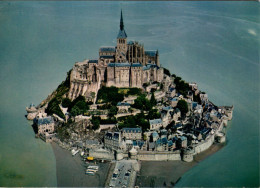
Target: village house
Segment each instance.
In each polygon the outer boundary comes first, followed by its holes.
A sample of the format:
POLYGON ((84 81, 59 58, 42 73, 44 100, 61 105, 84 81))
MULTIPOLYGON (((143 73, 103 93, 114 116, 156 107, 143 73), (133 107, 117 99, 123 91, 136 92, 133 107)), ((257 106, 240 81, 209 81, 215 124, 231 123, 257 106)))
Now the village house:
POLYGON ((168 101, 170 101, 170 104, 173 108, 177 106, 178 100, 178 99, 179 98, 176 97, 172 98, 168 101))
POLYGON ((155 91, 154 94, 155 98, 157 101, 161 101, 164 96, 165 98, 166 93, 165 95, 165 92, 161 91, 155 91))
POLYGON ((116 150, 120 148, 121 141, 122 141, 121 137, 121 133, 119 132, 107 132, 104 137, 104 146, 107 148, 112 150, 116 150))
POLYGON ((122 138, 125 138, 127 140, 141 140, 142 138, 142 132, 141 128, 123 128, 122 131, 122 138))
POLYGON ((54 131, 54 126, 55 126, 53 117, 49 116, 46 117, 35 119, 34 123, 37 125, 38 131, 38 135, 46 142, 51 142, 54 136, 55 136, 54 131))
POLYGON ((55 132, 54 131, 54 121, 52 117, 51 116, 47 116, 49 117, 39 118, 35 120, 38 128, 38 134, 45 134, 46 132, 51 133, 55 132))
POLYGON ((162 119, 155 119, 153 120, 149 120, 150 128, 150 130, 156 130, 160 129, 163 125, 162 124, 162 119))
POLYGON ((163 123, 163 127, 165 127, 170 123, 172 119, 171 115, 173 112, 173 108, 170 106, 166 106, 168 107, 163 107, 161 113, 161 118, 163 123))
POLYGON ((172 121, 173 119, 176 123, 181 116, 181 113, 179 109, 177 108, 176 108, 173 113, 172 116, 172 121))
POLYGON ((166 96, 169 98, 173 98, 176 94, 176 89, 172 87, 171 87, 170 86, 169 91, 166 92, 166 96))
POLYGON ((124 113, 128 112, 129 108, 130 108, 130 104, 126 102, 121 102, 117 103, 118 112, 120 113, 124 113))

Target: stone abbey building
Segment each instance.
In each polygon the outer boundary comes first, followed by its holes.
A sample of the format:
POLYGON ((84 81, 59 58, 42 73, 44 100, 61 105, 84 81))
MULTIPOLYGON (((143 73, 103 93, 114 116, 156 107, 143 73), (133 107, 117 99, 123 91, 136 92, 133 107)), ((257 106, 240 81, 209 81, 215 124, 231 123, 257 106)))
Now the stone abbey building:
POLYGON ((160 67, 159 56, 158 50, 145 51, 144 46, 135 41, 127 41, 127 35, 124 28, 123 18, 121 10, 120 28, 117 37, 117 46, 107 47, 101 47, 99 50, 99 58, 97 59, 86 60, 82 62, 77 62, 74 66, 71 72, 70 77, 70 90, 68 96, 72 100, 76 98, 77 96, 82 95, 89 99, 91 92, 97 93, 98 89, 103 85, 108 87, 112 86, 125 88, 132 87, 142 88, 143 84, 153 82, 155 81, 160 82, 163 80, 163 69, 164 68, 160 67))

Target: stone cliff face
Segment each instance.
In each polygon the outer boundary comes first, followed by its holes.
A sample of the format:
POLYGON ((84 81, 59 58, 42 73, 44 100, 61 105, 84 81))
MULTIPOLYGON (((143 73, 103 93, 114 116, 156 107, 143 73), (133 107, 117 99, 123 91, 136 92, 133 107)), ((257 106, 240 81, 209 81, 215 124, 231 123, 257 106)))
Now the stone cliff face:
MULTIPOLYGON (((101 78, 102 74, 100 73, 104 72, 99 66, 95 66, 91 61, 87 60, 83 62, 76 63, 73 68, 70 75, 70 89, 67 97, 73 100, 80 95, 84 96, 89 100, 93 100, 91 97, 91 92, 97 93, 100 87, 101 83, 101 78)), ((104 75, 103 78, 104 80, 104 75)))
POLYGON ((70 89, 67 97, 73 100, 80 95, 85 96, 87 100, 94 101, 93 96, 92 98, 91 93, 97 93, 102 84, 108 87, 114 86, 123 88, 132 87, 142 88, 144 83, 159 82, 163 81, 164 74, 163 73, 163 68, 155 65, 149 64, 143 66, 139 63, 132 63, 134 64, 126 63, 110 63, 107 65, 99 62, 98 59, 94 64, 92 60, 84 60, 86 61, 76 63, 73 68, 70 75, 70 89))

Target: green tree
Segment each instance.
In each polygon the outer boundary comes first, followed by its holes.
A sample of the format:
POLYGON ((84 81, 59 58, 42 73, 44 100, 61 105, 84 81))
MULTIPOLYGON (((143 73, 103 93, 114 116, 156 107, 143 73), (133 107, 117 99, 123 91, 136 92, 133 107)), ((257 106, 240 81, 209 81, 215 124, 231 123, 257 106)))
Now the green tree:
POLYGON ((64 108, 68 108, 71 104, 71 100, 68 98, 63 98, 62 101, 62 105, 64 108))
POLYGON ((87 112, 88 109, 89 111, 89 106, 87 102, 86 101, 84 96, 79 96, 74 100, 72 101, 68 109, 68 110, 71 114, 73 116, 80 115, 78 114, 83 114, 87 112))
POLYGON ((157 102, 154 95, 154 93, 153 91, 151 97, 150 102, 152 106, 154 106, 158 103, 157 102))
POLYGON ((60 102, 59 101, 55 96, 48 104, 48 107, 46 109, 46 113, 50 115, 55 114, 64 119, 65 119, 65 117, 61 110, 59 106, 60 102))
POLYGON ((93 116, 91 120, 92 125, 93 123, 92 129, 95 130, 99 129, 100 125, 101 118, 98 116, 93 116))
POLYGON ((146 95, 140 95, 134 102, 133 107, 141 110, 145 110, 148 111, 152 109, 152 107, 151 102, 144 96, 146 95))
POLYGON ((177 104, 177 108, 181 111, 182 116, 185 116, 188 111, 188 105, 186 101, 184 100, 179 100, 177 104))
POLYGON ((77 107, 79 106, 73 106, 70 113, 71 113, 72 116, 76 116, 80 114, 81 114, 81 110, 77 107))
POLYGON ((160 112, 159 114, 157 109, 152 109, 150 110, 149 111, 149 112, 147 116, 147 119, 157 119, 161 117, 160 112))
POLYGON ((118 88, 114 87, 101 87, 103 88, 99 89, 97 96, 97 103, 101 103, 102 102, 106 103, 110 102, 111 104, 116 105, 116 104, 124 99, 124 94, 117 92, 119 91, 118 88))
POLYGON ((111 108, 109 110, 108 115, 110 118, 117 114, 118 109, 117 108, 116 106, 111 106, 111 108))
POLYGON ((177 84, 181 81, 181 77, 177 77, 174 79, 174 83, 177 84))
POLYGON ((171 76, 171 74, 169 70, 165 68, 164 69, 164 74, 169 75, 167 76, 171 76))

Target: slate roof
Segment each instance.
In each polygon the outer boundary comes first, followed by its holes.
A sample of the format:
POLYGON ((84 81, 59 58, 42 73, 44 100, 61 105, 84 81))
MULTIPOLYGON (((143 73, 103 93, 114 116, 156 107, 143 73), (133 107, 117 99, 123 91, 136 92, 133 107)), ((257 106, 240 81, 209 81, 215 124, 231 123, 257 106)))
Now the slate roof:
POLYGON ((133 67, 142 67, 142 64, 138 63, 134 63, 130 66, 133 67))
POLYGON ((132 41, 130 41, 126 44, 133 45, 135 43, 132 41))
POLYGON ((114 138, 117 139, 119 139, 120 133, 116 132, 114 134, 114 138))
POLYGON ((176 89, 175 88, 171 88, 173 87, 169 88, 169 91, 172 92, 176 89))
POLYGON ((100 50, 102 52, 115 52, 116 51, 115 47, 111 46, 112 47, 108 46, 110 47, 101 47, 100 50))
POLYGON ((166 111, 168 111, 174 109, 170 106, 165 107, 161 108, 166 111))
POLYGON ((49 117, 40 118, 36 120, 36 124, 39 126, 45 124, 49 124, 54 123, 54 121, 52 117, 51 116, 47 116, 49 117))
POLYGON ((145 55, 152 57, 155 57, 157 52, 156 50, 148 50, 150 51, 145 51, 145 55))
POLYGON ((109 62, 108 67, 129 67, 132 66, 128 63, 110 63, 109 62))
POLYGON ((123 30, 119 30, 119 32, 117 38, 118 39, 123 39, 127 38, 127 35, 124 29, 123 30))
POLYGON ((152 136, 153 138, 158 137, 159 137, 159 135, 155 130, 152 134, 152 136))
POLYGON ((142 132, 141 128, 123 128, 122 131, 128 133, 141 133, 142 132))
POLYGON ((121 102, 119 102, 118 101, 117 106, 130 106, 130 104, 126 102, 125 103, 121 102))
POLYGON ((98 63, 98 60, 96 59, 91 59, 93 60, 89 60, 88 63, 98 63))
POLYGON ((143 70, 149 70, 151 68, 158 68, 156 69, 160 68, 156 65, 154 64, 149 64, 151 63, 147 64, 146 66, 143 66, 143 70))
POLYGON ((135 141, 137 140, 133 140, 133 146, 139 146, 141 149, 142 145, 143 147, 144 141, 139 140, 135 141))
POLYGON ((170 101, 178 101, 178 98, 174 97, 175 98, 171 98, 170 101))
POLYGON ((157 124, 162 123, 162 120, 160 119, 156 119, 152 120, 149 120, 149 123, 152 124, 157 124))

